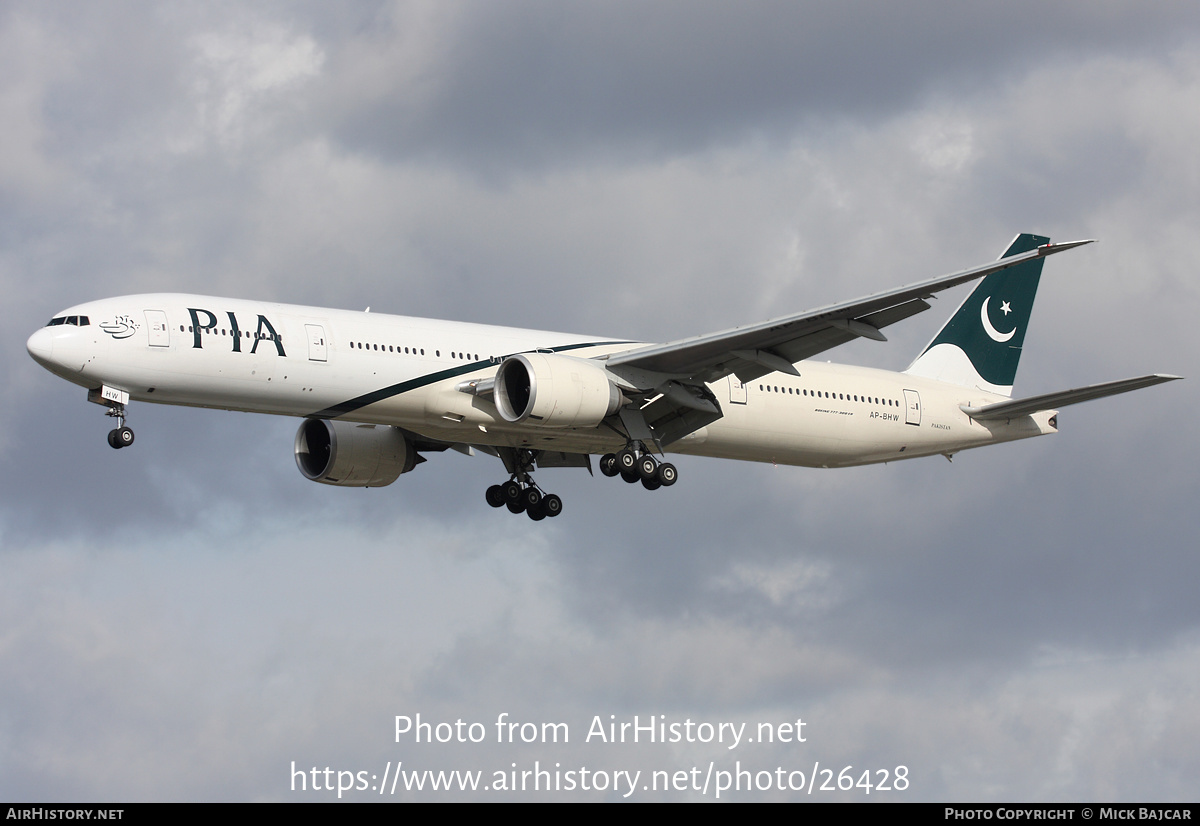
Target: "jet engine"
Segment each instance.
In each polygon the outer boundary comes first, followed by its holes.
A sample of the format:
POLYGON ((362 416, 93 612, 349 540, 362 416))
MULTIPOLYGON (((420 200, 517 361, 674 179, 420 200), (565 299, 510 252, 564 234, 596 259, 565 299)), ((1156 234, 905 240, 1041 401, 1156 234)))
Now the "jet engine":
POLYGON ((502 417, 512 423, 525 422, 551 428, 593 427, 619 409, 624 399, 601 365, 593 361, 555 354, 527 353, 510 357, 503 362, 497 372, 494 388, 495 403, 502 417))
POLYGON ((332 485, 360 487, 379 487, 391 484, 401 474, 412 470, 418 462, 418 455, 399 428, 388 426, 369 425, 309 418, 300 426, 295 438, 294 451, 297 464, 303 475, 310 480, 332 485))

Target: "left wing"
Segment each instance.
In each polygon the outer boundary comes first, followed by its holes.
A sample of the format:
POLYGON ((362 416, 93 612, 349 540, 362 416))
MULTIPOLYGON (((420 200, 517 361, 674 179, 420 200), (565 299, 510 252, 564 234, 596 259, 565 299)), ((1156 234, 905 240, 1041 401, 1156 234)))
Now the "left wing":
POLYGON ((794 364, 858 337, 886 341, 880 329, 930 308, 925 300, 942 291, 1020 264, 1093 242, 1085 240, 1058 244, 1045 244, 1027 252, 1001 259, 985 265, 855 300, 747 326, 659 345, 650 345, 611 356, 605 364, 619 375, 646 371, 672 378, 709 383, 734 373, 743 383, 775 371, 797 374, 794 364))

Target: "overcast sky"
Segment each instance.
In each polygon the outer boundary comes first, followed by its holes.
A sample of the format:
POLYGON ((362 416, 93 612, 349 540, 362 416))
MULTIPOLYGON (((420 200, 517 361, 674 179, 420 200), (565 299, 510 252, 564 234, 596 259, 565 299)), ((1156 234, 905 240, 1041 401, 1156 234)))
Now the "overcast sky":
MULTIPOLYGON (((643 771, 634 799, 712 799, 694 791, 642 791, 649 771, 832 770, 907 772, 908 791, 872 791, 869 800, 1194 800, 1200 768, 1200 640, 1196 317, 1200 314, 1200 9, 1191 4, 1098 3, 438 2, 421 3, 5 3, 0 6, 0 281, 6 308, 0 351, 9 415, 0 450, 0 800, 317 800, 337 793, 292 791, 294 765, 383 775, 384 768, 494 770, 643 771), (565 499, 562 517, 537 523, 486 507, 484 488, 507 477, 495 458, 439 454, 386 489, 339 490, 304 480, 291 455, 296 419, 131 404, 134 448, 111 451, 103 411, 27 357, 24 340, 58 310, 89 299, 139 292, 185 291, 654 340, 680 338, 854 297, 990 261, 1020 231, 1101 242, 1048 261, 1015 392, 1027 395, 1150 372, 1182 373, 1188 380, 1064 410, 1055 437, 878 467, 831 471, 679 458, 680 484, 654 493, 576 470, 544 470, 538 481, 565 499), (586 743, 593 717, 631 723, 634 715, 674 722, 805 724, 805 743, 586 743), (487 725, 486 742, 458 746, 396 741, 396 715, 487 725), (495 721, 505 711, 513 722, 567 722, 569 744, 497 744, 495 721)), ((903 370, 964 294, 956 291, 878 342, 855 342, 828 358, 903 370)), ((732 800, 794 799, 796 793, 742 791, 732 800)), ((560 795, 566 799, 621 799, 613 789, 560 795)), ((868 799, 861 789, 811 799, 868 799)))

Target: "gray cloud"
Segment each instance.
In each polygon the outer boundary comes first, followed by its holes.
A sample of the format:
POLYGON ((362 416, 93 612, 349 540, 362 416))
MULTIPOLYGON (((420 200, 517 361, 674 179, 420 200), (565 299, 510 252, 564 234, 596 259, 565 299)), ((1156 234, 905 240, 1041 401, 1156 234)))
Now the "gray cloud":
POLYGON ((387 81, 374 71, 365 84, 355 71, 356 89, 338 89, 352 107, 339 133, 348 143, 394 159, 415 156, 464 161, 503 175, 515 165, 538 167, 582 154, 596 158, 665 157, 757 137, 785 140, 798 127, 844 117, 874 124, 934 95, 970 96, 1021 76, 1034 64, 1103 51, 1119 56, 1154 56, 1195 36, 1198 17, 1185 9, 1146 14, 1131 6, 1096 7, 1027 5, 993 8, 913 4, 762 3, 735 8, 713 3, 611 3, 564 6, 533 2, 502 7, 470 3, 434 7, 402 5, 377 21, 386 34, 371 29, 341 61, 386 68, 387 81))

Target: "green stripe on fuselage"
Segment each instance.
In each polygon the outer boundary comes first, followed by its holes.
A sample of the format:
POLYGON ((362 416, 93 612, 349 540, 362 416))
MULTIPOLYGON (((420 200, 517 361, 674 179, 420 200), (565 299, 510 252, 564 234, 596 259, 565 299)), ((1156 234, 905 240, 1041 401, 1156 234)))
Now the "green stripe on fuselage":
MULTIPOLYGON (((306 418, 336 418, 383 400, 444 380, 496 365, 499 363, 491 360, 482 360, 425 375, 380 389, 309 414, 306 418)), ((554 348, 541 348, 535 351, 521 351, 525 352, 548 352, 558 353, 583 348, 617 344, 631 344, 635 342, 609 341, 601 341, 570 345, 554 348)))

